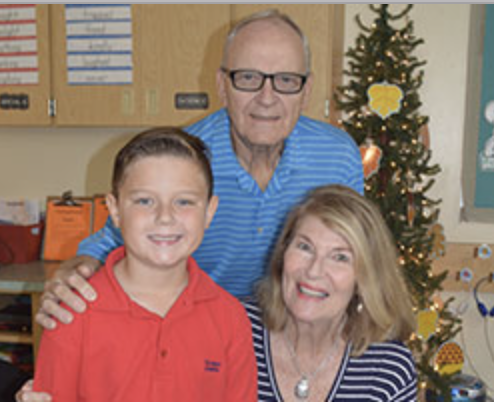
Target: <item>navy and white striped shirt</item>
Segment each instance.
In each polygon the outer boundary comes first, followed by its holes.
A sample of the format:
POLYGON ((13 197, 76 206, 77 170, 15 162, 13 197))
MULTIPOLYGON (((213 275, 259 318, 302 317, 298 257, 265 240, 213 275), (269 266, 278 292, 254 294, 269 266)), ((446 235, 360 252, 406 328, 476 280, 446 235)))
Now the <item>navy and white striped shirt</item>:
MULTIPOLYGON (((306 195, 308 191, 316 187, 329 184, 343 184, 363 194, 363 173, 360 152, 352 138, 343 131, 328 124, 310 119, 302 116, 286 141, 283 155, 267 188, 263 192, 252 177, 238 162, 230 137, 230 121, 226 111, 222 109, 187 128, 188 132, 201 138, 211 150, 215 192, 219 199, 219 206, 210 228, 206 232, 202 244, 193 255, 200 267, 220 285, 235 296, 245 296, 252 295, 255 283, 264 275, 272 247, 279 234, 288 211, 306 195)), ((78 255, 90 255, 103 262, 111 250, 122 244, 121 234, 108 220, 104 229, 83 241, 78 250, 78 255)))
MULTIPOLYGON (((360 357, 350 357, 351 345, 347 346, 342 362, 332 387, 326 398, 326 402, 365 402, 378 401, 397 402, 416 401, 417 395, 417 377, 414 359, 408 348, 399 341, 372 344, 360 357)), ((258 306, 251 301, 242 301, 252 325, 254 348, 256 356, 258 371, 258 400, 264 402, 281 402, 283 399, 277 384, 272 362, 269 335, 267 330, 263 325, 258 306)))

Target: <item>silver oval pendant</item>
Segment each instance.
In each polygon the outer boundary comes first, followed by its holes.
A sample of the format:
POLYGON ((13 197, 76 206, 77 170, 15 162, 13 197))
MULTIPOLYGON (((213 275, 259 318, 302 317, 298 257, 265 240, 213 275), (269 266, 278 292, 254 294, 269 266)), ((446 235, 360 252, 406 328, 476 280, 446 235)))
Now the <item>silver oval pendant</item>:
POLYGON ((294 393, 297 398, 303 400, 307 399, 309 395, 309 382, 307 378, 303 377, 298 381, 294 389, 294 393))

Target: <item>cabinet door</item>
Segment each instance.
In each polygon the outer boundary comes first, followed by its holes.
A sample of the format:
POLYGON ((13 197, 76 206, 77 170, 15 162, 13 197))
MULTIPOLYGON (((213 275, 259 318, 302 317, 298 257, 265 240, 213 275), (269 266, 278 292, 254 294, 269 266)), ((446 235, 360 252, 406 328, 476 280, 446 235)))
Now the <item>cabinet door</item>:
POLYGON ((50 81, 50 57, 48 15, 48 4, 38 4, 34 6, 34 15, 31 4, 25 9, 18 4, 19 9, 9 9, 6 3, 0 10, 0 19, 3 23, 0 32, 0 71, 3 66, 3 80, 0 84, 0 125, 5 126, 11 125, 30 126, 41 126, 50 125, 52 120, 49 115, 50 81), (20 77, 6 74, 7 68, 12 68, 12 64, 18 67, 20 77), (26 65, 35 70, 34 72, 26 71, 26 65), (23 59, 29 59, 31 63, 22 63, 23 59), (21 25, 14 24, 15 22, 25 22, 21 25), (34 16, 35 23, 30 22, 34 16), (34 83, 25 85, 26 81, 34 83), (21 105, 19 99, 23 99, 21 105), (8 81, 7 76, 11 77, 8 81))
MULTIPOLYGON (((304 114, 320 120, 330 121, 326 106, 331 103, 334 87, 334 80, 341 76, 341 59, 337 53, 342 51, 343 29, 343 5, 331 4, 277 4, 275 6, 279 11, 287 14, 299 25, 308 38, 312 56, 312 70, 314 77, 314 83, 310 105, 304 114)), ((261 4, 233 4, 232 9, 232 17, 235 22, 250 14, 271 7, 261 4)))
POLYGON ((139 7, 138 28, 136 35, 136 48, 139 49, 142 60, 143 92, 143 120, 145 125, 158 125, 169 124, 182 125, 191 123, 220 108, 220 103, 217 96, 215 80, 217 70, 220 66, 224 41, 230 26, 230 4, 198 5, 147 4, 139 7), (177 108, 177 100, 182 104, 200 105, 207 101, 208 108, 177 108))
MULTIPOLYGON (((68 67, 81 66, 95 67, 97 63, 91 63, 91 56, 83 56, 80 63, 68 63, 67 30, 69 26, 66 16, 67 8, 71 5, 51 5, 52 51, 52 71, 53 95, 56 101, 55 124, 62 126, 131 126, 140 124, 142 114, 137 102, 140 91, 143 66, 139 64, 140 60, 139 50, 133 44, 135 36, 135 21, 136 5, 131 5, 132 35, 132 83, 124 85, 93 85, 89 84, 89 78, 85 79, 88 84, 80 85, 69 84, 68 67)), ((71 24, 71 30, 81 33, 81 42, 71 50, 74 54, 101 47, 101 43, 104 36, 109 36, 108 42, 113 42, 106 48, 116 48, 110 28, 105 28, 105 21, 116 19, 118 9, 107 10, 89 9, 85 10, 81 9, 81 19, 78 28, 71 24), (97 34, 93 42, 89 34, 93 31, 97 34)), ((73 21, 78 21, 76 16, 73 21)))
POLYGON ((220 64, 223 39, 228 31, 230 19, 230 5, 191 5, 153 4, 133 5, 131 9, 132 31, 132 85, 69 85, 67 75, 67 51, 65 5, 53 5, 54 95, 57 101, 56 125, 122 126, 137 126, 170 124, 177 125, 187 124, 219 108, 215 84, 215 73, 220 64), (187 103, 186 98, 193 104, 204 103, 204 96, 207 97, 208 108, 176 108, 176 99, 181 98, 180 103, 187 103))

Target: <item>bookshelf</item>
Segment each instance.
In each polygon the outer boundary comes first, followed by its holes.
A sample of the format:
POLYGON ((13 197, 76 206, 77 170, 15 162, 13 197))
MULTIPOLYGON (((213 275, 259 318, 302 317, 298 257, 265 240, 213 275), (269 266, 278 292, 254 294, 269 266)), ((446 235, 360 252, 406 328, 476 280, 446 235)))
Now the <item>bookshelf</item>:
POLYGON ((40 304, 40 297, 44 289, 45 280, 51 277, 58 266, 60 262, 44 262, 38 261, 25 264, 15 264, 0 266, 0 294, 11 295, 29 295, 31 299, 31 326, 30 331, 14 330, 0 330, 0 343, 19 344, 27 344, 32 346, 33 356, 33 360, 35 360, 39 345, 42 330, 41 326, 37 325, 34 319, 40 304))

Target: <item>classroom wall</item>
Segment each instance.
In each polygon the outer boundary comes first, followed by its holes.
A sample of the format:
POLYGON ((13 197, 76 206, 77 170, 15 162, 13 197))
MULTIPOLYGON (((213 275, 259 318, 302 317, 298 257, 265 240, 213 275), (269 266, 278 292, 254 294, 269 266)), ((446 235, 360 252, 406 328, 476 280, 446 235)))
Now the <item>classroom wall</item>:
MULTIPOLYGON (((433 190, 433 197, 442 199, 440 220, 444 227, 447 241, 457 243, 494 243, 494 224, 480 224, 460 221, 461 178, 467 69, 467 51, 471 4, 416 4, 411 14, 417 36, 425 40, 425 44, 417 50, 418 55, 426 60, 425 81, 420 93, 423 104, 422 112, 430 117, 430 130, 433 161, 441 165, 442 171, 433 190)), ((70 188, 77 195, 89 195, 108 191, 113 155, 123 143, 138 131, 137 129, 91 128, 80 129, 62 128, 4 128, 0 127, 0 197, 12 199, 25 197, 44 199, 48 195, 57 195, 70 188)), ((486 340, 484 330, 494 341, 494 319, 485 324, 477 314, 470 293, 456 293, 458 300, 470 303, 469 310, 463 315, 466 351, 472 362, 464 370, 469 373, 476 372, 494 388, 494 359, 486 340)), ((345 32, 346 46, 352 45, 359 32, 353 18, 357 12, 369 17, 368 6, 364 4, 347 4, 346 9, 346 25, 345 32)), ((494 307, 494 295, 484 294, 484 301, 494 307)))
POLYGON ((47 195, 60 195, 63 191, 72 190, 74 195, 92 195, 96 193, 104 193, 108 191, 114 153, 135 133, 138 129, 56 128, 0 128, 0 197, 9 199, 24 198, 44 200, 47 195))

